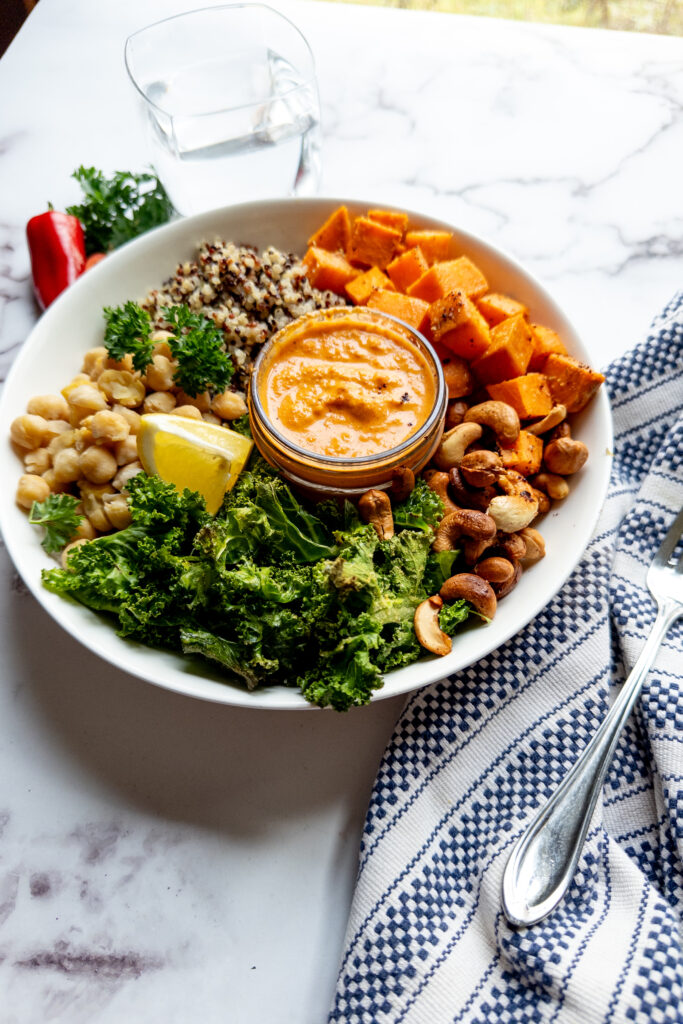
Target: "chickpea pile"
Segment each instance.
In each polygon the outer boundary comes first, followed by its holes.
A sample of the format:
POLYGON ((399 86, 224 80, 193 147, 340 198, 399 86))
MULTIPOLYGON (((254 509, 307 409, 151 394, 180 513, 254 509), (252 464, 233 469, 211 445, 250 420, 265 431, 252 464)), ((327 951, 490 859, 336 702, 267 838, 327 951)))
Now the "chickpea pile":
POLYGON ((168 344, 169 333, 160 329, 153 334, 153 358, 144 375, 134 371, 129 355, 119 362, 110 359, 104 346, 91 349, 85 355, 81 372, 58 394, 38 395, 29 400, 25 414, 17 417, 10 426, 10 439, 22 454, 25 470, 18 483, 16 500, 21 509, 30 510, 34 501, 42 502, 52 493, 69 493, 81 499, 78 510, 83 516, 77 531, 78 540, 90 540, 103 533, 125 528, 130 522, 126 486, 132 477, 143 470, 138 458, 137 435, 143 413, 171 413, 217 424, 238 418, 247 412, 246 402, 239 393, 228 390, 211 398, 208 392, 195 397, 188 396, 174 384, 173 377, 177 366, 168 344))
MULTIPOLYGON (((463 400, 449 402, 445 432, 431 464, 423 473, 426 483, 443 500, 444 515, 435 532, 432 548, 435 552, 461 549, 468 572, 459 572, 445 581, 439 592, 421 603, 416 610, 414 622, 417 639, 425 649, 442 656, 451 652, 452 639, 440 629, 439 614, 445 602, 464 599, 489 620, 495 616, 498 601, 510 594, 525 569, 545 556, 545 540, 532 523, 549 511, 552 502, 566 498, 570 491, 568 478, 581 469, 589 455, 585 443, 572 438, 565 405, 558 404, 543 418, 525 425, 524 430, 542 439, 543 451, 541 471, 527 476, 504 465, 502 451, 516 441, 521 429, 519 416, 513 407, 501 401, 486 401, 470 406, 463 400)), ((366 522, 372 523, 382 540, 394 534, 391 498, 385 491, 371 490, 360 499, 359 510, 366 522)), ((403 500, 415 484, 412 472, 404 467, 397 471, 389 493, 397 500, 403 500)))

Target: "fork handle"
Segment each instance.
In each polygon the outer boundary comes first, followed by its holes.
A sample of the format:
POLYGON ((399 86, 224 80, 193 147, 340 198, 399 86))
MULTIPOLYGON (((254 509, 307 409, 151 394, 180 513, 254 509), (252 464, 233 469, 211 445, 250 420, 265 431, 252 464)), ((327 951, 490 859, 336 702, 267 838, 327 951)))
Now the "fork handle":
POLYGON ((573 877, 604 779, 619 738, 663 639, 670 626, 683 612, 679 603, 665 599, 660 603, 654 626, 634 666, 608 713, 595 734, 549 800, 536 814, 513 848, 503 876, 503 909, 508 920, 515 925, 528 926, 545 918, 562 899, 573 877))

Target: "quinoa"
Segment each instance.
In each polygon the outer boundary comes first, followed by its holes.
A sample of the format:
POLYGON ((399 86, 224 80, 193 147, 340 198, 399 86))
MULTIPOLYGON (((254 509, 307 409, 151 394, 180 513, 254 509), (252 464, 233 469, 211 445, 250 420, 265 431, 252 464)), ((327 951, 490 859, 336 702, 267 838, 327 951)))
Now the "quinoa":
POLYGON ((194 311, 211 318, 224 332, 226 350, 234 364, 233 388, 245 392, 254 360, 260 347, 274 333, 299 316, 318 309, 347 304, 345 300, 332 292, 316 290, 307 279, 305 267, 296 255, 282 252, 271 245, 260 253, 253 247, 216 240, 212 243, 204 242, 198 248, 196 259, 178 265, 174 274, 161 288, 150 291, 141 304, 151 316, 155 328, 165 328, 164 307, 185 303, 194 311))

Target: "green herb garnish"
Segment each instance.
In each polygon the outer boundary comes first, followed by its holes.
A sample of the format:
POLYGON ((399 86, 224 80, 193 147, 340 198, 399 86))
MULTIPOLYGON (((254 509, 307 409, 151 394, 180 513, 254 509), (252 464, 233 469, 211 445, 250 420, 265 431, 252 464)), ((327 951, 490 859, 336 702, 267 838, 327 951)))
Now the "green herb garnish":
POLYGON ((46 552, 53 553, 61 551, 75 536, 83 515, 75 512, 79 502, 77 498, 67 494, 51 494, 42 502, 34 502, 31 508, 29 516, 29 522, 34 525, 42 525, 45 530, 45 535, 41 543, 46 552))
POLYGON ((151 362, 154 345, 150 339, 151 331, 151 320, 149 314, 133 301, 128 301, 122 306, 114 308, 106 306, 103 311, 106 323, 104 343, 111 358, 121 361, 127 353, 132 356, 134 368, 142 373, 151 362))
POLYGON ((72 175, 80 185, 84 195, 83 203, 67 207, 67 212, 79 218, 85 231, 86 253, 107 252, 151 229, 166 223, 172 216, 174 208, 156 174, 147 172, 137 174, 126 171, 117 171, 108 179, 101 170, 80 166, 72 175))
POLYGON ((179 366, 173 378, 187 395, 196 396, 207 390, 220 392, 225 389, 233 374, 233 365, 224 350, 223 332, 210 319, 192 311, 186 306, 171 306, 163 313, 174 332, 174 336, 168 339, 169 347, 179 366))

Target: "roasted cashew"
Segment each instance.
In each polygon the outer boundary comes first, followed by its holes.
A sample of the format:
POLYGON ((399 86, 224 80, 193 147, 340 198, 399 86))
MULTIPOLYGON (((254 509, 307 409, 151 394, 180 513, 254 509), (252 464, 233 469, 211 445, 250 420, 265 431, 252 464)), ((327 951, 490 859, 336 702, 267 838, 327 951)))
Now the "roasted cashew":
POLYGON ((554 406, 546 416, 542 419, 525 427, 526 431, 535 435, 540 435, 545 433, 556 427, 565 420, 567 413, 566 406, 559 404, 554 406))
POLYGON ((493 588, 496 594, 498 600, 508 595, 518 582, 522 574, 522 567, 518 561, 513 564, 513 573, 509 579, 499 584, 494 584, 493 588))
POLYGON ((408 466, 400 466, 392 471, 392 478, 390 488, 392 495, 397 502, 405 500, 415 487, 415 474, 408 466))
POLYGON ((505 445, 509 445, 515 442, 520 432, 520 421, 516 410, 505 402, 490 400, 471 407, 465 414, 463 422, 477 423, 488 427, 495 433, 498 440, 505 445))
POLYGON ((467 486, 458 467, 453 467, 449 472, 449 480, 454 498, 460 507, 473 508, 483 512, 487 509, 489 503, 496 493, 494 487, 472 488, 467 486))
POLYGON ((461 573, 453 576, 446 580, 440 590, 440 596, 445 601, 464 599, 470 603, 481 615, 490 620, 494 618, 497 605, 496 595, 489 583, 480 576, 469 573, 461 573))
POLYGON ((492 499, 487 509, 487 514, 493 518, 499 530, 505 533, 513 533, 529 525, 538 513, 538 501, 526 479, 520 474, 511 470, 498 477, 498 484, 505 493, 492 499))
POLYGON ((394 536, 394 525, 390 499, 386 492, 372 489, 363 494, 359 500, 358 509, 362 519, 373 526, 381 540, 387 540, 394 536))
POLYGON ((583 442, 568 437, 554 440, 544 448, 544 463, 549 472, 564 475, 570 475, 576 473, 584 464, 588 457, 588 448, 583 442))
POLYGON ((499 533, 496 539, 496 546, 502 549, 507 557, 512 561, 521 560, 524 556, 526 552, 526 543, 520 533, 515 532, 506 534, 499 533))
POLYGON ((427 486, 435 492, 440 498, 444 506, 444 514, 460 510, 459 506, 453 502, 448 492, 449 477, 446 472, 431 469, 426 471, 423 476, 427 486))
POLYGON ((548 438, 548 443, 562 438, 571 436, 571 428, 568 421, 564 419, 557 427, 553 429, 548 438))
POLYGON ((446 416, 446 427, 449 430, 463 422, 464 416, 468 408, 468 403, 460 399, 449 401, 446 416))
POLYGON ((531 489, 532 494, 538 502, 538 509, 537 516, 545 515, 550 510, 551 504, 549 496, 544 492, 537 488, 532 486, 531 489))
POLYGON ((484 540, 495 536, 496 528, 492 518, 481 512, 469 509, 459 509, 455 512, 450 513, 443 518, 436 532, 432 547, 435 552, 455 549, 459 540, 463 535, 478 540, 484 540))
POLYGON ((544 557, 546 552, 544 539, 537 529, 527 527, 520 531, 520 537, 524 540, 526 547, 526 551, 522 559, 523 562, 529 564, 535 563, 544 557))
POLYGON ((555 473, 542 472, 529 479, 533 487, 546 493, 548 497, 554 500, 561 500, 567 497, 569 493, 569 485, 565 478, 555 473))
POLYGON ((484 487, 493 485, 497 477, 497 473, 503 466, 501 456, 495 452, 482 449, 482 450, 469 452, 464 455, 458 468, 467 483, 474 487, 484 487))
POLYGON ((506 558, 498 556, 492 556, 480 561, 475 565, 474 572, 491 584, 500 584, 505 583, 514 576, 515 568, 513 562, 506 558))
POLYGON ((441 597, 435 595, 420 603, 414 612, 414 627, 416 636, 419 642, 424 648, 437 655, 444 656, 451 651, 452 643, 451 638, 441 630, 439 623, 439 612, 443 605, 441 597))
POLYGON ((440 470, 446 470, 458 465, 469 446, 481 437, 483 431, 479 424, 462 422, 444 434, 440 445, 435 454, 433 460, 440 470))
POLYGON ((472 538, 465 538, 463 545, 464 558, 467 565, 473 566, 478 562, 485 551, 496 545, 496 536, 485 540, 476 540, 472 538))

